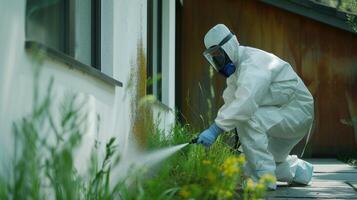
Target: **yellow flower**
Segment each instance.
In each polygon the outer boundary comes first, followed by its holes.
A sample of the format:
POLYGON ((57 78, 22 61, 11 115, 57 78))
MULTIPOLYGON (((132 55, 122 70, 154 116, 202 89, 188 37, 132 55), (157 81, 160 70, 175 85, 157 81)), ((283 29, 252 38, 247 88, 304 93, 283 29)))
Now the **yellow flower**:
POLYGON ((240 169, 238 164, 239 160, 239 158, 235 156, 230 156, 232 157, 228 157, 220 167, 220 169, 223 173, 226 176, 230 177, 240 172, 240 169))
POLYGON ((207 175, 207 177, 208 181, 212 183, 216 181, 216 175, 211 172, 210 171, 207 175))
POLYGON ((261 183, 267 184, 268 183, 275 183, 276 181, 276 177, 270 174, 266 174, 262 176, 259 181, 261 183))
POLYGON ((218 194, 220 197, 224 199, 229 198, 233 196, 233 193, 230 191, 222 189, 219 189, 218 194))
POLYGON ((205 165, 210 165, 211 163, 211 161, 209 160, 204 160, 201 162, 205 165))
POLYGON ((187 186, 183 186, 179 192, 179 195, 183 197, 183 198, 187 198, 191 196, 191 192, 189 191, 187 186))
POLYGON ((228 198, 233 196, 233 193, 230 191, 226 191, 224 196, 228 198))
POLYGON ((267 188, 266 187, 263 183, 258 183, 255 188, 256 190, 263 191, 267 188))
POLYGON ((249 190, 253 190, 254 188, 254 184, 253 180, 249 178, 247 181, 246 185, 246 189, 249 190))
POLYGON ((238 164, 240 165, 244 165, 246 161, 245 158, 245 156, 244 155, 240 155, 238 158, 238 164))

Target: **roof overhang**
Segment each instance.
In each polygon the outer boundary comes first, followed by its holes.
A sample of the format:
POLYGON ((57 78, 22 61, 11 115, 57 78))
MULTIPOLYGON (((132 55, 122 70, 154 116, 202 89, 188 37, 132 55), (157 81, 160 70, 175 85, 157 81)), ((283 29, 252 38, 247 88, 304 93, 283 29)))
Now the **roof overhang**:
POLYGON ((338 28, 357 34, 352 28, 351 26, 347 24, 347 13, 339 11, 333 8, 317 4, 310 1, 292 0, 259 0, 265 3, 288 11, 318 21, 332 26, 338 28))

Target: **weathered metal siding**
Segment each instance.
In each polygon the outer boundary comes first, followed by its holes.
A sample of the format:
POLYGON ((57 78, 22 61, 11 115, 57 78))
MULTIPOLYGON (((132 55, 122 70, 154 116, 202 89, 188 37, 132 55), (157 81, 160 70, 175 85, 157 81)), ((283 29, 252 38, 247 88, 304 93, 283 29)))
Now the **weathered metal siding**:
POLYGON ((308 86, 315 99, 315 111, 316 115, 312 139, 309 146, 309 152, 311 156, 334 156, 356 151, 357 117, 357 34, 350 33, 306 18, 257 1, 229 0, 189 0, 184 1, 182 26, 181 61, 177 75, 179 86, 178 96, 181 96, 179 107, 187 121, 201 128, 208 125, 212 119, 208 121, 206 115, 209 105, 210 83, 212 83, 216 94, 213 100, 212 110, 214 114, 222 103, 221 95, 225 85, 225 80, 218 75, 214 75, 212 80, 209 79, 208 67, 201 54, 204 50, 203 37, 207 30, 218 23, 224 23, 234 31, 242 45, 256 47, 275 54, 290 63, 308 86))

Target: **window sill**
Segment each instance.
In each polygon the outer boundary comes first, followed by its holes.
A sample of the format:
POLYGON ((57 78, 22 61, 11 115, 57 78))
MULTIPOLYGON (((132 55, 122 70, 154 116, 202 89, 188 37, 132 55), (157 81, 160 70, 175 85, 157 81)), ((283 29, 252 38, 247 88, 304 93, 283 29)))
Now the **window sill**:
POLYGON ((74 68, 85 73, 95 77, 103 81, 108 84, 116 86, 121 87, 123 86, 122 82, 118 81, 113 78, 90 66, 80 62, 69 56, 61 52, 35 41, 26 41, 25 44, 25 48, 30 51, 33 50, 40 52, 45 52, 45 54, 55 59, 65 63, 74 68))

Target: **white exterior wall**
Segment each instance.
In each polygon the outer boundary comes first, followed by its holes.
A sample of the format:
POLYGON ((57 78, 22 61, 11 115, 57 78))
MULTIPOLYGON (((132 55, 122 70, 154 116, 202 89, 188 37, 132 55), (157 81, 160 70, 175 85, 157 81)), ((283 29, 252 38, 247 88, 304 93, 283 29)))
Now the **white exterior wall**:
MULTIPOLYGON (((125 147, 131 125, 130 118, 130 95, 125 94, 132 91, 124 91, 129 78, 130 69, 137 67, 138 46, 140 41, 146 49, 146 23, 147 11, 145 0, 105 0, 106 5, 102 5, 102 9, 112 9, 102 22, 102 42, 102 67, 104 73, 112 76, 123 83, 123 87, 116 87, 106 83, 92 76, 70 68, 65 64, 50 58, 45 58, 41 81, 46 87, 50 76, 55 78, 54 90, 59 100, 67 92, 82 93, 89 96, 90 107, 101 116, 99 139, 104 142, 111 136, 117 136, 121 148, 125 147)), ((0 122, 0 165, 12 158, 13 144, 11 127, 13 122, 30 113, 32 102, 32 72, 31 68, 32 56, 24 49, 25 39, 25 0, 0 0, 0 12, 2 16, 0 20, 0 122)), ((89 131, 84 141, 86 147, 80 151, 79 162, 86 163, 86 155, 95 135, 93 131, 89 131)), ((102 10, 104 16, 108 10, 102 10)))
POLYGON ((120 144, 119 146, 124 151, 130 148, 128 142, 131 123, 127 123, 130 118, 130 100, 129 98, 133 88, 125 89, 130 78, 131 69, 137 72, 138 64, 137 62, 140 49, 137 49, 141 41, 145 52, 146 52, 146 38, 147 34, 146 31, 147 17, 146 0, 114 0, 114 17, 115 21, 113 25, 113 31, 114 39, 113 43, 114 55, 113 61, 114 65, 113 72, 115 78, 123 82, 124 84, 123 88, 116 88, 116 101, 113 109, 122 109, 112 118, 116 120, 112 122, 115 125, 114 130, 121 133, 123 138, 119 140, 120 144))

